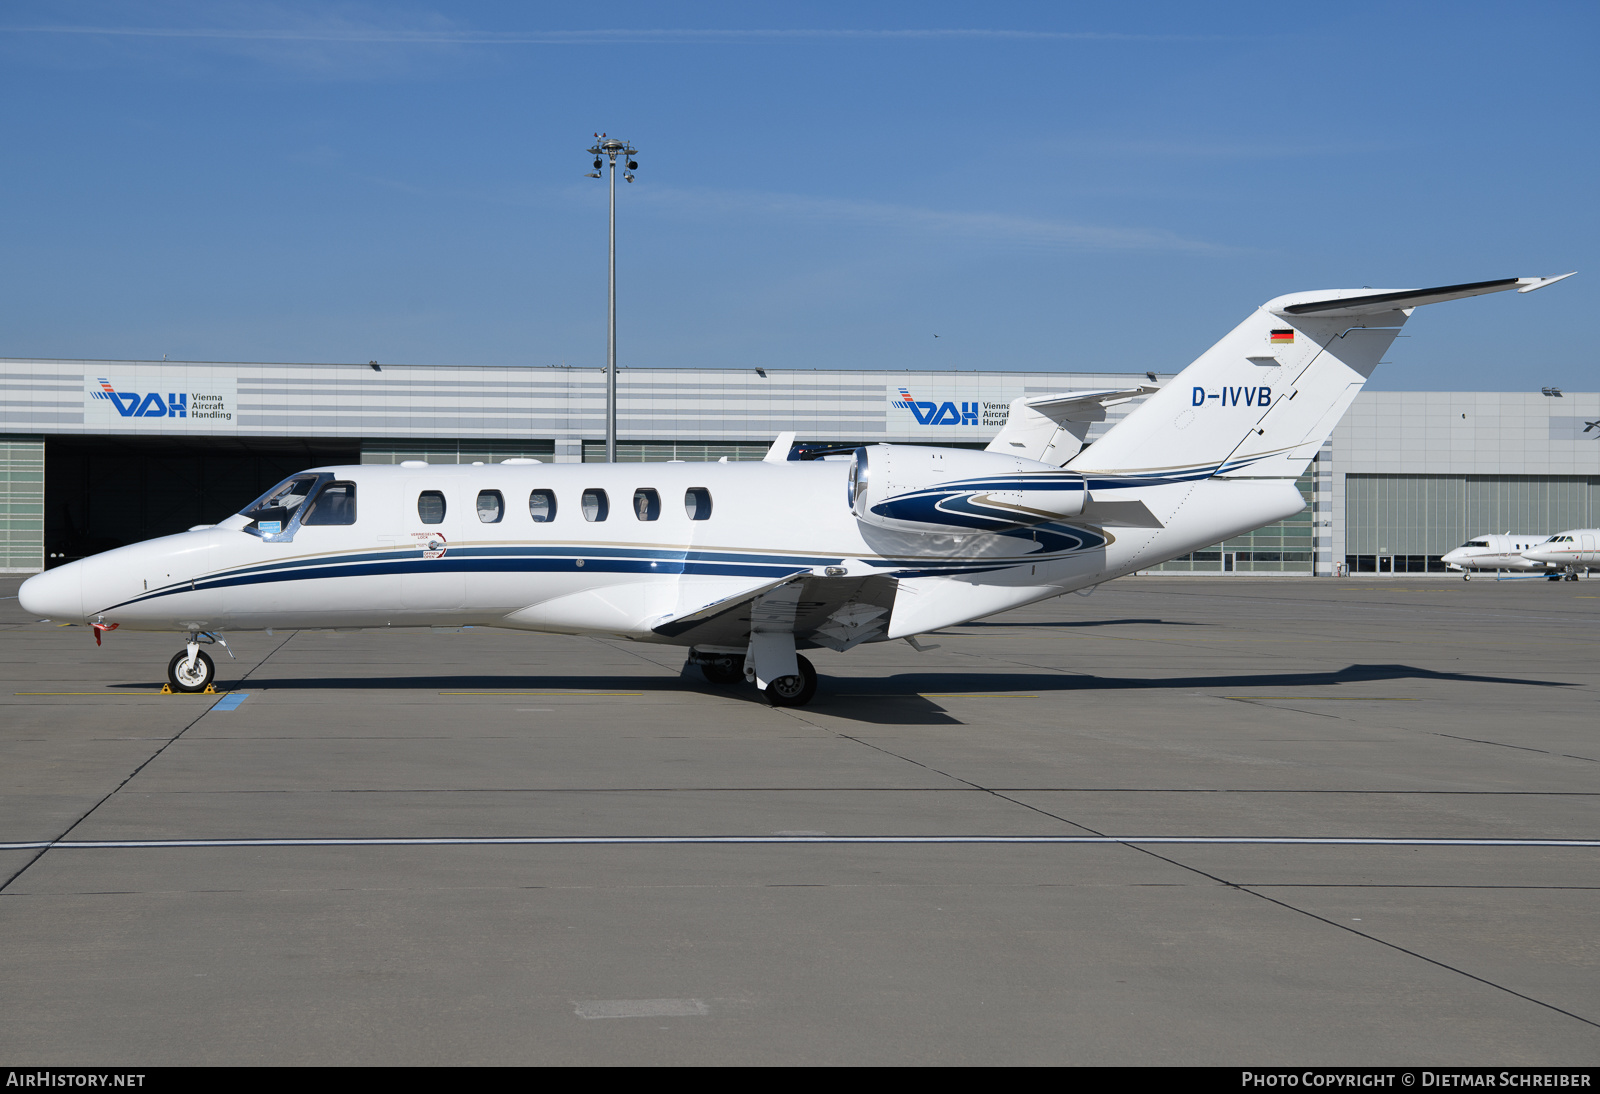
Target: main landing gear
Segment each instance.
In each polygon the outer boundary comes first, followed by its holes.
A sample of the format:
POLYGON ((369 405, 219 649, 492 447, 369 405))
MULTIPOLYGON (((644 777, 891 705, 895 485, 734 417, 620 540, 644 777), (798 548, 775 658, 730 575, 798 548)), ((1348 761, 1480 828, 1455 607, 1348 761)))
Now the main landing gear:
MULTIPOLYGON (((781 676, 770 681, 762 693, 770 705, 777 707, 806 705, 815 697, 818 679, 815 668, 806 657, 796 654, 795 659, 798 674, 781 676)), ((691 652, 690 663, 697 665, 706 680, 715 686, 731 686, 752 676, 746 672, 746 657, 741 654, 704 652, 697 650, 691 652)))
POLYGON ((814 697, 817 687, 817 674, 809 659, 796 654, 796 664, 800 671, 799 675, 782 676, 772 680, 763 692, 770 705, 777 707, 790 706, 797 707, 806 705, 814 697))
POLYGON ((732 685, 744 679, 744 657, 740 655, 700 655, 706 658, 697 662, 703 676, 709 683, 719 686, 727 686, 732 685))

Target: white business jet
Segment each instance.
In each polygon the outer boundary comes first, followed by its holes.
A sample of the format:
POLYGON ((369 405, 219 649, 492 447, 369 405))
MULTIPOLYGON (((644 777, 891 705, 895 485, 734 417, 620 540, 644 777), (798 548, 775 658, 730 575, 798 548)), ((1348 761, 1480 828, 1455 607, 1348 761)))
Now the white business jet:
POLYGON ((1285 518, 1305 506, 1295 484, 1416 306, 1512 289, 1529 292, 1561 278, 1512 278, 1414 291, 1338 290, 1290 294, 1267 302, 1167 385, 1075 392, 1013 402, 1010 420, 986 451, 890 445, 859 448, 845 461, 791 461, 792 434, 781 436, 762 463, 411 465, 322 467, 288 478, 242 512, 215 525, 110 551, 36 575, 20 588, 28 611, 96 627, 185 632, 188 641, 167 666, 174 690, 203 691, 216 671, 201 645, 222 641, 222 632, 283 628, 481 626, 620 638, 682 646, 711 682, 752 681, 774 705, 803 705, 815 694, 816 673, 800 649, 837 650, 920 635, 1104 582, 1285 518), (1084 436, 1108 405, 1149 396, 1095 444, 1084 447, 1084 436))
POLYGON ((1571 529, 1557 534, 1542 542, 1522 551, 1523 556, 1532 564, 1549 567, 1559 573, 1564 571, 1566 580, 1577 581, 1580 569, 1586 574, 1592 570, 1600 569, 1600 528, 1571 529))
POLYGON ((1509 570, 1523 572, 1544 572, 1550 568, 1543 562, 1532 560, 1523 554, 1526 550, 1544 542, 1547 537, 1541 534, 1521 535, 1508 532, 1503 534, 1486 534, 1477 536, 1442 556, 1441 561, 1451 568, 1462 571, 1464 580, 1470 580, 1474 570, 1487 571, 1509 570))

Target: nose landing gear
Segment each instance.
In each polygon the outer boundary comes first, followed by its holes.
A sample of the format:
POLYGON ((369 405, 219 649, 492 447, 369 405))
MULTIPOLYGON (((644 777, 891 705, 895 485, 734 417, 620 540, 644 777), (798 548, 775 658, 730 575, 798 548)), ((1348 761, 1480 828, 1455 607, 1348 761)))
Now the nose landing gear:
POLYGON ((174 655, 168 665, 168 689, 175 693, 198 693, 214 691, 215 665, 209 655, 199 649, 200 643, 219 644, 233 657, 225 641, 220 635, 210 632, 191 632, 185 648, 174 655))
POLYGON ((168 667, 168 679, 172 691, 183 693, 201 693, 214 682, 215 664, 206 653, 199 651, 191 644, 189 649, 180 651, 173 656, 168 667))

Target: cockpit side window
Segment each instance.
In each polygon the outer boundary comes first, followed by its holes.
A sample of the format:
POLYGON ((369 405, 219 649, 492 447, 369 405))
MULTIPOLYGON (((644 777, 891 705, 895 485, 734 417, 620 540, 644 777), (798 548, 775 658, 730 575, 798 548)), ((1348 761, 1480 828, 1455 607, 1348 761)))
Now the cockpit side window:
POLYGON ((356 484, 352 482, 333 482, 324 487, 311 503, 311 507, 302 518, 302 524, 308 526, 337 525, 353 525, 356 521, 356 484))

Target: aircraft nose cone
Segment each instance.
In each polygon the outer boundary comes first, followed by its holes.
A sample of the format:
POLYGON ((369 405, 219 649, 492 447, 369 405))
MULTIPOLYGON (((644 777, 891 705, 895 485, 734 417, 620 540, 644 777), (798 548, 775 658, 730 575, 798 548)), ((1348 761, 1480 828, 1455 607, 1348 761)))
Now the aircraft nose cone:
POLYGON ((19 590, 19 603, 27 611, 39 616, 60 620, 80 620, 84 618, 82 583, 83 569, 81 563, 70 563, 31 577, 22 584, 19 590))

